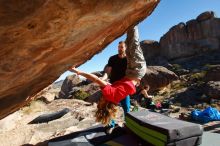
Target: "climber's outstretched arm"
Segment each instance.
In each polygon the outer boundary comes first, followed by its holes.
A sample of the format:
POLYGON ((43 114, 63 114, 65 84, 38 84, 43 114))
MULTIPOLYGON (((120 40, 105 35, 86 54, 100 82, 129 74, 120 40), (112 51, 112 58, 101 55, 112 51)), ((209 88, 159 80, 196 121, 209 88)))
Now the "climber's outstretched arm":
POLYGON ((109 83, 101 79, 97 76, 93 74, 87 73, 84 72, 79 70, 74 67, 73 67, 69 70, 77 74, 78 75, 80 75, 96 83, 101 87, 105 87, 108 83, 109 85, 109 83))

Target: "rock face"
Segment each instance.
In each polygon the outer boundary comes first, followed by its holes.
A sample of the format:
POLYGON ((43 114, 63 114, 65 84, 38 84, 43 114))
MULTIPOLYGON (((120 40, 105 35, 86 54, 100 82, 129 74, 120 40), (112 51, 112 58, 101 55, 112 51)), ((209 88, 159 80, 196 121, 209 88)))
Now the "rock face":
POLYGON ((76 0, 64 0, 60 1, 56 0, 52 1, 48 0, 31 0, 12 1, 0 0, 0 75, 0 119, 12 112, 18 109, 31 99, 27 97, 35 94, 50 84, 72 65, 78 66, 85 62, 100 51, 107 45, 126 31, 128 27, 137 23, 147 17, 154 9, 160 0, 105 0, 100 1, 96 0, 86 0, 82 1, 76 0))
POLYGON ((160 56, 160 52, 161 50, 160 45, 157 41, 149 40, 145 40, 140 43, 140 44, 143 51, 144 55, 146 59, 146 61, 153 59, 151 58, 156 58, 159 54, 160 56))
POLYGON ((213 11, 208 11, 199 15, 196 19, 192 20, 187 21, 189 22, 184 23, 182 22, 172 27, 167 33, 162 36, 159 42, 152 41, 152 43, 145 44, 143 47, 143 50, 148 50, 144 51, 146 55, 145 54, 146 59, 151 61, 155 59, 154 56, 167 58, 166 59, 168 60, 187 57, 192 56, 203 53, 207 51, 217 50, 220 49, 220 18, 216 18, 213 11), (152 51, 148 51, 151 48, 156 48, 152 51))
POLYGON ((197 17, 196 20, 191 20, 185 23, 180 23, 177 25, 172 27, 160 40, 161 47, 163 48, 161 52, 163 54, 169 59, 173 59, 181 57, 186 57, 190 56, 207 51, 208 50, 215 50, 219 49, 220 39, 220 19, 214 17, 214 12, 204 12, 197 17))

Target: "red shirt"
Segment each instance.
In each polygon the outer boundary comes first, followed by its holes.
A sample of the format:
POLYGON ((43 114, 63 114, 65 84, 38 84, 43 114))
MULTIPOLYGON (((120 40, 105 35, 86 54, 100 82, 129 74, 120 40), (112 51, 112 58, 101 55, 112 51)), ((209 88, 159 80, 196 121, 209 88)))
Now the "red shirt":
POLYGON ((117 104, 128 95, 131 95, 135 93, 136 91, 136 89, 134 85, 130 79, 126 78, 122 78, 121 80, 117 81, 112 84, 106 85, 105 87, 101 88, 102 92, 103 95, 105 99, 116 104, 117 104))

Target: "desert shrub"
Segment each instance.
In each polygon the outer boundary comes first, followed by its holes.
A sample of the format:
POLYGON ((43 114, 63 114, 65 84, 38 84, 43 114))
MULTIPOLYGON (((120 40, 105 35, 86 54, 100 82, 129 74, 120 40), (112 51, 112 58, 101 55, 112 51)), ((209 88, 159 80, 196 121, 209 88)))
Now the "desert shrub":
POLYGON ((170 93, 171 92, 165 91, 161 93, 161 96, 168 96, 170 93))
POLYGON ((212 102, 211 107, 216 108, 219 106, 215 103, 213 103, 212 102))
POLYGON ((177 106, 181 107, 182 105, 182 103, 178 102, 177 103, 176 101, 175 106, 177 106))
POLYGON ((205 64, 204 67, 207 67, 205 68, 210 69, 214 67, 219 66, 217 65, 205 64))
POLYGON ((90 94, 82 90, 78 90, 76 91, 75 91, 74 95, 75 99, 83 100, 89 96, 90 96, 90 94))
POLYGON ((197 86, 199 87, 205 84, 205 82, 203 81, 197 81, 197 86))
POLYGON ((207 71, 202 71, 198 73, 191 74, 190 79, 190 80, 195 81, 201 81, 204 77, 206 75, 207 71))
POLYGON ((173 82, 171 85, 171 89, 175 91, 183 88, 187 87, 187 86, 186 82, 182 81, 180 82, 173 82))
POLYGON ((171 68, 169 69, 172 70, 174 72, 179 72, 182 68, 182 66, 178 64, 172 64, 171 68))
POLYGON ((178 64, 173 64, 172 67, 172 69, 177 70, 182 69, 182 66, 178 64))
POLYGON ((28 104, 25 106, 21 108, 22 113, 25 114, 29 114, 39 112, 46 111, 47 109, 46 103, 42 102, 44 101, 36 100, 31 101, 29 104, 28 104))

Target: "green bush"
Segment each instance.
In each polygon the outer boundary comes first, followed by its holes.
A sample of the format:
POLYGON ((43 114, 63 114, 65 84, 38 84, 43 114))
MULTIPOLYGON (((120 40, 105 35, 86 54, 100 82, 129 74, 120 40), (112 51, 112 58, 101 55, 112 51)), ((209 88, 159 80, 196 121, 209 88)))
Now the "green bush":
POLYGON ((209 69, 213 68, 214 67, 219 66, 217 65, 205 64, 204 66, 209 69))
POLYGON ((182 69, 182 66, 178 64, 173 64, 172 66, 172 70, 176 71, 182 69))
POLYGON ((171 89, 175 91, 182 89, 187 87, 187 85, 183 80, 182 82, 174 83, 171 85, 171 89))
POLYGON ((75 92, 74 95, 75 99, 83 100, 89 96, 91 95, 86 92, 82 90, 79 90, 75 92))
POLYGON ((202 72, 192 74, 190 77, 191 80, 196 80, 194 79, 198 80, 202 80, 204 76, 205 76, 207 72, 206 71, 202 71, 202 72))

